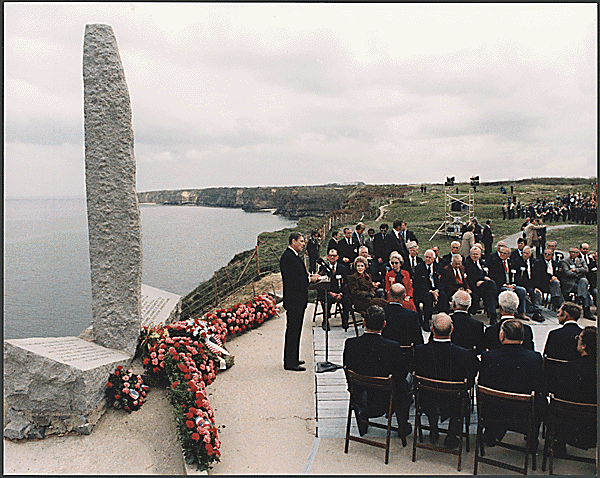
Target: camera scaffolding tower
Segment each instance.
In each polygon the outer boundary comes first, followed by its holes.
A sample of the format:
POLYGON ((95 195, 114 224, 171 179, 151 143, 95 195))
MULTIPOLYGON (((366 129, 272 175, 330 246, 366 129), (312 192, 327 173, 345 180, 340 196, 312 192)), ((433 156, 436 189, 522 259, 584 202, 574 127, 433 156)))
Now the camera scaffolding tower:
POLYGON ((474 209, 474 199, 477 186, 479 183, 479 176, 471 177, 471 183, 467 193, 459 193, 459 188, 454 185, 455 177, 447 178, 445 183, 444 206, 444 221, 431 237, 430 241, 438 234, 449 237, 460 237, 461 233, 461 229, 466 219, 470 222, 475 218, 474 209), (456 188, 456 195, 452 192, 456 188))

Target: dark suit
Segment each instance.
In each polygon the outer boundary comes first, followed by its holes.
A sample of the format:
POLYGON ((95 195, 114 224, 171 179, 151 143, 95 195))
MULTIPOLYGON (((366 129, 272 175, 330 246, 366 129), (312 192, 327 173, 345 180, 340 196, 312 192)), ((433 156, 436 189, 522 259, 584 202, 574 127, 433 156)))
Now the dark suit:
POLYGON ((577 350, 577 341, 576 337, 581 333, 582 329, 576 322, 570 321, 565 323, 562 327, 550 331, 547 338, 544 349, 544 355, 553 358, 570 361, 578 359, 581 356, 577 350))
MULTIPOLYGON (((471 384, 478 369, 469 351, 448 341, 440 341, 433 338, 426 344, 415 347, 414 355, 415 373, 421 376, 437 380, 450 381, 463 381, 466 377, 471 384)), ((436 423, 440 415, 443 422, 447 417, 452 417, 450 423, 450 428, 456 435, 460 430, 460 423, 457 419, 460 415, 460 402, 453 400, 449 400, 447 396, 438 399, 425 391, 420 394, 420 405, 427 415, 430 423, 436 423)))
POLYGON ((472 305, 470 311, 471 315, 476 313, 480 296, 483 299, 486 310, 490 319, 490 324, 495 324, 497 316, 496 312, 498 291, 494 280, 485 280, 484 277, 489 277, 485 269, 485 262, 479 261, 483 269, 480 269, 470 256, 465 259, 464 263, 465 271, 467 275, 467 282, 473 292, 472 297, 472 305), (476 286, 478 281, 483 281, 482 285, 476 286))
MULTIPOLYGON (((516 249, 515 250, 511 252, 510 257, 511 261, 513 261, 513 262, 518 259, 522 258, 522 250, 516 249)), ((533 256, 532 257, 533 259, 533 256)))
POLYGON ((299 346, 303 320, 308 298, 308 288, 309 280, 307 271, 303 261, 300 258, 289 246, 281 256, 280 263, 280 267, 283 283, 283 304, 286 311, 286 325, 284 349, 284 367, 296 367, 299 363, 299 346))
MULTIPOLYGON (((527 350, 520 345, 510 344, 505 344, 496 350, 485 352, 481 355, 478 381, 480 385, 503 391, 522 394, 529 394, 532 390, 536 393, 535 403, 536 417, 534 423, 534 443, 537 444, 538 431, 545 408, 545 398, 543 394, 543 360, 540 354, 531 350, 527 350)), ((526 431, 522 426, 522 412, 511 407, 494 406, 489 416, 501 421, 491 424, 486 424, 484 420, 486 440, 493 439, 501 440, 507 430, 526 431)))
MULTIPOLYGON (((489 276, 493 279, 496 284, 497 289, 499 293, 505 290, 511 290, 511 288, 505 285, 510 285, 514 286, 513 290, 517 295, 519 299, 518 313, 523 315, 526 311, 526 306, 528 302, 527 296, 527 292, 525 288, 516 284, 515 279, 516 271, 513 264, 510 259, 506 260, 508 271, 505 270, 503 261, 498 257, 492 256, 493 258, 486 262, 489 266, 489 276)), ((529 303, 529 307, 531 308, 531 303, 529 303)))
POLYGON ((386 257, 386 235, 382 235, 382 233, 377 233, 373 239, 372 243, 373 245, 373 255, 376 262, 380 258, 382 259, 382 263, 386 263, 389 259, 389 256, 386 257))
POLYGON ((397 303, 390 303, 384 307, 386 320, 386 324, 382 332, 383 337, 397 342, 402 346, 414 344, 417 345, 424 343, 417 313, 405 308, 397 303))
POLYGON ((482 236, 482 240, 485 250, 485 254, 488 255, 491 253, 492 249, 493 237, 492 232, 490 227, 486 224, 483 229, 482 236))
POLYGON ((408 242, 415 241, 418 245, 418 241, 414 232, 409 230, 405 230, 404 232, 402 231, 400 231, 400 237, 406 236, 406 239, 404 240, 405 244, 408 242))
POLYGON ((339 258, 340 262, 343 262, 350 268, 354 260, 358 254, 358 246, 351 241, 349 245, 347 240, 344 236, 343 238, 339 240, 337 244, 337 248, 339 253, 339 258), (349 262, 342 261, 344 258, 348 258, 349 262))
POLYGON ((332 237, 329 241, 327 251, 325 252, 330 253, 328 252, 332 249, 338 250, 338 242, 333 238, 332 237))
MULTIPOLYGON (((394 405, 397 416, 398 423, 405 423, 408 418, 407 393, 408 388, 406 380, 408 369, 398 342, 383 338, 380 334, 365 332, 362 336, 346 339, 343 355, 343 364, 349 369, 362 375, 386 377, 392 374, 396 396, 400 398, 394 405)), ((366 410, 368 417, 374 417, 380 416, 388 411, 389 401, 389 395, 372 390, 363 392, 355 390, 354 399, 358 400, 352 405, 357 405, 366 410)))
POLYGON ((385 249, 386 253, 385 257, 386 261, 389 260, 389 257, 392 251, 395 251, 400 253, 406 261, 408 255, 408 251, 404 242, 401 238, 396 237, 396 231, 392 229, 386 236, 385 241, 385 249))
MULTIPOLYGON (((500 319, 497 323, 486 328, 484 334, 484 347, 489 350, 499 349, 502 345, 499 337, 500 327, 503 322, 509 319, 513 319, 515 317, 505 317, 500 319)), ((523 348, 533 351, 534 349, 533 335, 531 327, 526 324, 522 324, 524 333, 524 339, 522 345, 523 348)))
POLYGON ((561 290, 561 287, 559 283, 555 281, 551 281, 552 276, 558 277, 560 274, 560 265, 558 261, 552 260, 551 262, 552 274, 548 274, 548 263, 542 258, 534 263, 534 282, 535 286, 545 293, 550 293, 554 306, 559 307, 564 301, 561 290))
POLYGON ((440 270, 436 271, 432 263, 433 273, 433 285, 432 285, 426 262, 421 262, 416 266, 413 278, 413 283, 414 303, 418 308, 418 303, 423 303, 424 327, 430 323, 433 311, 434 299, 430 291, 439 290, 439 295, 438 302, 439 310, 449 312, 448 298, 445 291, 440 270))
MULTIPOLYGON (((585 356, 560 365, 557 370, 555 394, 556 398, 583 403, 597 403, 597 374, 596 363, 591 356, 585 356)), ((570 418, 565 424, 564 420, 557 419, 557 441, 569 444, 584 449, 595 446, 597 440, 596 429, 597 423, 586 419, 578 420, 570 418)))
MULTIPOLYGON (((415 270, 412 265, 412 259, 409 254, 409 258, 405 260, 402 266, 402 269, 406 270, 409 274, 412 280, 414 281, 414 270, 415 270)), ((421 257, 415 256, 416 262, 417 267, 419 264, 424 262, 424 261, 421 257)))
MULTIPOLYGON (((341 293, 342 297, 341 303, 342 307, 342 322, 344 327, 347 327, 350 309, 350 297, 347 289, 348 285, 348 269, 338 261, 335 266, 335 271, 333 270, 333 266, 328 262, 320 266, 319 271, 319 275, 330 277, 330 292, 341 293)), ((322 303, 326 299, 326 303, 330 314, 331 312, 331 306, 337 301, 327 293, 325 297, 325 291, 320 291, 319 295, 319 299, 322 303)))
POLYGON ((454 329, 451 336, 452 343, 469 350, 474 350, 479 355, 484 349, 484 326, 482 322, 473 318, 465 311, 458 310, 451 315, 454 329))
POLYGON ((449 264, 443 268, 443 274, 445 289, 448 298, 451 298, 457 290, 461 289, 464 290, 470 290, 469 286, 466 279, 466 274, 464 266, 459 266, 458 271, 459 269, 460 283, 455 271, 451 264, 449 264))
POLYGON ((533 305, 535 311, 541 313, 540 309, 542 301, 542 297, 540 293, 535 291, 536 286, 535 277, 535 261, 531 256, 527 262, 521 257, 519 257, 512 262, 514 269, 516 272, 514 278, 515 283, 519 286, 525 289, 533 305))

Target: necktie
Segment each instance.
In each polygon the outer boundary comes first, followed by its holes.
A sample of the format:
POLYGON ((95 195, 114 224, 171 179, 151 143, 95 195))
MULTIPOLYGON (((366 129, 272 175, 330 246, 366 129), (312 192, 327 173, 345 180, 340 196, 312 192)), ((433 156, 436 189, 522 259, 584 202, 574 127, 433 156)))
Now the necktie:
POLYGON ((412 268, 414 272, 414 268, 416 267, 416 259, 413 257, 411 257, 412 268))
POLYGON ((527 267, 528 279, 531 279, 531 269, 530 262, 531 261, 527 260, 527 267))
POLYGON ((510 281, 507 262, 506 260, 503 260, 505 272, 505 277, 507 285, 509 282, 510 284, 510 281))
POLYGON ((456 277, 458 283, 461 284, 463 283, 461 276, 460 271, 459 269, 455 269, 456 277))
POLYGON ((402 232, 403 240, 405 243, 406 241, 406 231, 404 231, 402 232))

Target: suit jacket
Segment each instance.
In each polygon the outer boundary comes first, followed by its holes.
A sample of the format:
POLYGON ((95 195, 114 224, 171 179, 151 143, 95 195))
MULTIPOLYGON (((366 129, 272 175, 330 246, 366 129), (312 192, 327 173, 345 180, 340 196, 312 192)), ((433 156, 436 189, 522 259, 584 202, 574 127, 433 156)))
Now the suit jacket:
MULTIPOLYGON (((411 278, 411 280, 414 280, 414 269, 412 268, 410 255, 407 260, 406 258, 403 265, 402 264, 402 269, 406 270, 409 274, 411 278)), ((421 257, 417 256, 416 258, 417 266, 421 263, 425 262, 424 261, 421 257)))
POLYGON ((482 240, 485 247, 485 251, 488 255, 490 251, 487 249, 491 249, 493 241, 493 235, 490 227, 486 224, 483 229, 482 236, 482 240))
POLYGON ((529 269, 527 262, 521 256, 512 262, 514 270, 516 271, 514 279, 516 284, 521 286, 527 289, 532 289, 536 287, 535 266, 535 261, 531 256, 529 259, 529 269))
POLYGON ((387 262, 389 258, 389 254, 386 258, 386 238, 387 234, 383 236, 380 232, 375 234, 372 242, 373 246, 373 253, 375 260, 382 258, 383 263, 387 262))
POLYGON ((417 312, 407 309, 396 303, 391 303, 384 307, 386 320, 386 324, 382 332, 382 336, 387 339, 393 340, 404 346, 413 344, 418 345, 424 343, 418 316, 417 312))
POLYGON ((544 349, 544 354, 552 358, 569 361, 578 359, 581 356, 577 350, 577 340, 575 337, 581 333, 582 329, 576 322, 569 321, 562 326, 549 332, 544 349))
POLYGON ((340 263, 346 256, 351 262, 345 263, 350 267, 357 255, 358 246, 352 242, 348 245, 346 238, 344 237, 339 240, 337 244, 339 255, 339 259, 340 263))
POLYGON ((549 292, 549 288, 550 280, 553 275, 560 279, 560 265, 558 261, 552 260, 552 264, 553 274, 548 274, 547 269, 547 264, 544 259, 540 259, 534 263, 534 280, 535 284, 541 291, 545 292, 549 292))
POLYGON ((448 298, 451 298, 456 291, 462 288, 464 290, 470 290, 470 288, 467 281, 465 269, 463 265, 459 266, 459 272, 462 279, 462 283, 459 283, 455 273, 454 269, 451 264, 449 264, 443 268, 443 275, 446 292, 448 298))
POLYGON ((560 274, 559 278, 561 283, 561 289, 564 291, 571 291, 581 276, 586 276, 589 271, 587 265, 581 256, 576 257, 575 259, 571 259, 570 256, 563 259, 560 263, 560 274))
POLYGON ((327 253, 332 249, 338 250, 338 242, 333 238, 332 237, 329 241, 327 251, 326 251, 327 253))
MULTIPOLYGON (((384 338, 378 334, 367 332, 360 336, 347 339, 345 343, 343 355, 343 364, 353 371, 362 375, 386 377, 391 374, 398 390, 406 390, 406 376, 408 372, 408 368, 398 343, 384 338)), ((369 416, 378 416, 388 411, 389 394, 368 390, 365 401, 368 406, 369 416)), ((359 388, 354 395, 355 400, 362 398, 362 393, 359 388)), ((366 403, 360 403, 363 407, 366 403)))
MULTIPOLYGON (((522 258, 522 252, 518 250, 520 249, 516 249, 510 253, 510 258, 513 262, 517 260, 518 259, 522 258)), ((533 257, 532 258, 533 260, 533 257)))
POLYGON ((429 291, 437 289, 445 292, 441 272, 435 270, 432 263, 433 273, 434 285, 431 284, 430 277, 427 267, 424 261, 416 266, 413 278, 413 289, 416 297, 422 297, 429 293, 429 291))
POLYGON ((297 308, 305 307, 308 300, 308 291, 309 277, 304 263, 296 253, 288 246, 280 258, 280 268, 282 276, 283 286, 283 305, 286 310, 297 308))
MULTIPOLYGON (((414 353, 415 374, 436 380, 451 381, 462 381, 466 378, 471 384, 477 371, 476 363, 469 351, 448 341, 439 341, 432 339, 426 344, 416 346, 414 353)), ((439 409, 443 419, 449 416, 460 417, 460 403, 455 400, 449 400, 448 396, 436 397, 423 391, 420 395, 420 404, 426 413, 432 413, 436 404, 439 409)))
POLYGON ((463 264, 467 275, 467 282, 472 290, 477 290, 477 282, 484 279, 484 277, 488 276, 486 262, 481 259, 479 261, 483 269, 482 271, 472 260, 470 256, 465 259, 463 264))
MULTIPOLYGON (((539 353, 525 349, 519 345, 505 344, 498 349, 482 353, 478 381, 480 385, 512 393, 528 394, 535 390, 536 397, 535 402, 536 418, 533 429, 539 429, 539 425, 545 409, 545 398, 543 394, 544 387, 543 378, 543 359, 539 353)), ((485 414, 501 422, 492 424, 486 424, 484 415, 484 425, 488 435, 501 440, 507 430, 525 431, 522 412, 511 407, 505 407, 497 405, 485 414)), ((537 430, 535 434, 537 439, 537 430)))
POLYGON ((400 253, 406 261, 408 255, 408 251, 404 242, 400 239, 396 237, 396 231, 392 229, 386 236, 385 243, 385 261, 389 260, 389 256, 392 251, 396 251, 400 253))
POLYGON ((482 353, 484 349, 484 326, 482 322, 473 318, 465 311, 456 311, 451 316, 453 323, 454 329, 451 336, 451 342, 468 350, 474 350, 478 354, 482 353))
MULTIPOLYGON (((418 245, 418 241, 414 232, 409 230, 405 230, 406 238, 405 244, 406 243, 412 241, 416 242, 418 245)), ((400 235, 402 235, 402 232, 400 232, 400 235)))
MULTIPOLYGON (((489 350, 499 349, 502 345, 499 338, 500 326, 504 321, 509 319, 509 317, 505 317, 500 319, 497 323, 486 328, 484 332, 484 347, 489 350)), ((533 333, 531 328, 528 324, 523 324, 524 338, 522 345, 522 347, 528 350, 534 351, 533 333)))
POLYGON ((513 284, 516 282, 514 280, 515 270, 512 263, 511 263, 510 259, 507 259, 508 273, 508 278, 506 277, 504 265, 502 260, 500 258, 496 259, 492 259, 487 262, 489 269, 489 277, 493 279, 499 291, 503 284, 513 284))

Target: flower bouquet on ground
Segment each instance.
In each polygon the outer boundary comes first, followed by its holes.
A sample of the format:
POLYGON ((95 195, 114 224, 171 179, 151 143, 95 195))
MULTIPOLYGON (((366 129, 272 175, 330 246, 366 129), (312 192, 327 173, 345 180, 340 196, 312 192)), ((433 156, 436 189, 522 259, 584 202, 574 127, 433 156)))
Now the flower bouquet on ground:
POLYGON ((131 412, 139 409, 142 405, 148 391, 148 386, 143 383, 143 378, 139 375, 135 375, 132 370, 123 371, 123 368, 120 364, 115 371, 109 376, 109 380, 106 385, 106 394, 110 405, 118 409, 123 409, 131 412))

